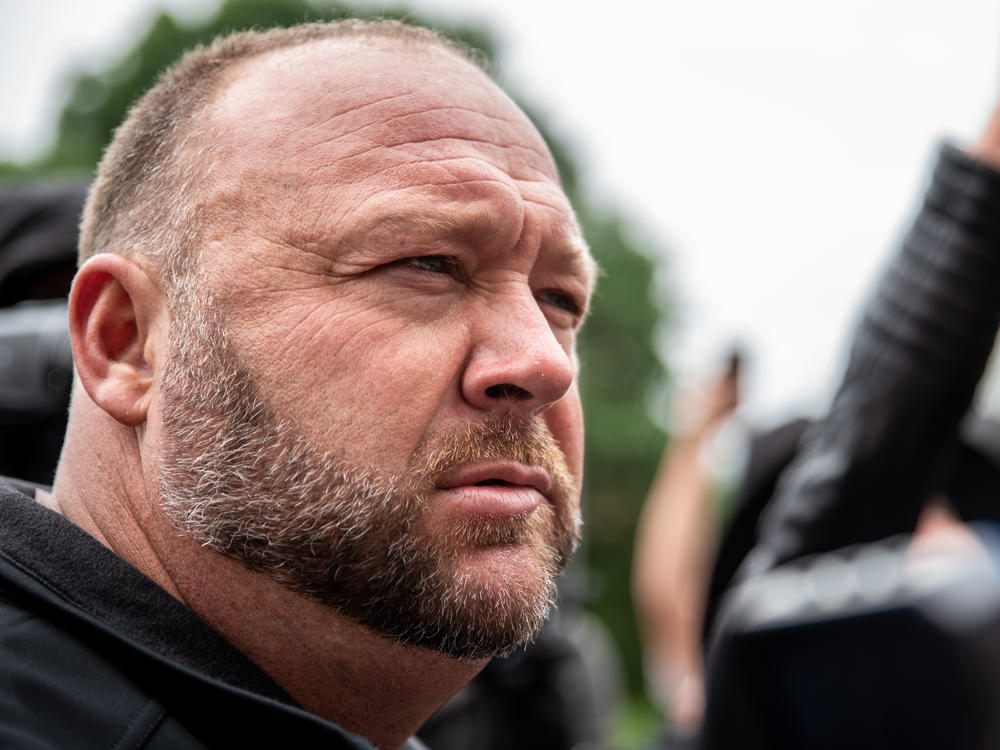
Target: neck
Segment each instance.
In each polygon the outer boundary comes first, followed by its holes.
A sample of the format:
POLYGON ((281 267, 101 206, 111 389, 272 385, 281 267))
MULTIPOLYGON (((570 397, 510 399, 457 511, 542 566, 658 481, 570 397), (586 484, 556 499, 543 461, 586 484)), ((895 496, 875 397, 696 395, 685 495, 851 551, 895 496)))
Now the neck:
POLYGON ((149 489, 141 479, 143 475, 138 433, 133 430, 120 429, 112 420, 93 406, 85 395, 74 397, 67 434, 51 494, 43 493, 38 496, 40 502, 60 513, 155 581, 173 595, 181 598, 147 534, 144 521, 150 516, 149 489), (100 470, 94 467, 112 467, 100 470))
POLYGON ((391 639, 377 635, 309 597, 293 593, 233 560, 186 540, 178 540, 174 532, 172 540, 183 542, 184 553, 174 557, 170 569, 173 584, 180 593, 183 601, 261 667, 304 708, 366 738, 383 750, 400 747, 444 701, 464 685, 485 665, 485 660, 471 661, 455 659, 418 647, 404 646, 391 639))

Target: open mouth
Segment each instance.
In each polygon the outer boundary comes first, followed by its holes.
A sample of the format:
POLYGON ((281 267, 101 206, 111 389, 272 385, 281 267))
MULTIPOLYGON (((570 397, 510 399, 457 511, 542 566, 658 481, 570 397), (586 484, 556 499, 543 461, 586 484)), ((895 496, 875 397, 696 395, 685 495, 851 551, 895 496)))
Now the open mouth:
POLYGON ((495 485, 506 486, 511 486, 509 482, 499 479, 494 478, 490 478, 476 483, 474 486, 491 486, 495 485))

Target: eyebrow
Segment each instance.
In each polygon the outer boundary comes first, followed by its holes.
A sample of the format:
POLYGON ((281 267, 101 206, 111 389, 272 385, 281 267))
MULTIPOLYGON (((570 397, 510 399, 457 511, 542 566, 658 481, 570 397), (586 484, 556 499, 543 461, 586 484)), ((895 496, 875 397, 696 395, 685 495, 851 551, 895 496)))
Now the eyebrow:
MULTIPOLYGON (((481 231, 496 223, 493 214, 487 210, 474 210, 432 214, 424 213, 394 213, 378 216, 357 231, 350 234, 367 234, 373 231, 397 231, 404 234, 419 231, 428 231, 448 235, 460 235, 474 231, 481 231)), ((588 294, 592 293, 601 274, 600 268, 583 237, 576 235, 561 240, 550 253, 569 267, 571 273, 585 280, 588 294)))
POLYGON ((468 208, 464 211, 450 211, 437 213, 419 212, 409 212, 389 213, 373 217, 372 221, 361 227, 360 231, 367 233, 376 230, 397 230, 405 232, 425 230, 449 236, 460 235, 489 228, 497 223, 494 215, 489 211, 477 208, 468 208))

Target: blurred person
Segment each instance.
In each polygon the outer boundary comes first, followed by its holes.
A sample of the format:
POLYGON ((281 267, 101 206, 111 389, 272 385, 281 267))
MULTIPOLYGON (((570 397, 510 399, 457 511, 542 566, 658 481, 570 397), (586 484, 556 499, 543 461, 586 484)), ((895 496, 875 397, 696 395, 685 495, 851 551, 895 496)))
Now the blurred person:
MULTIPOLYGON (((698 729, 704 705, 700 638, 691 623, 704 621, 703 633, 712 632, 721 595, 735 580, 806 556, 917 529, 921 546, 928 536, 954 537, 960 521, 1000 517, 996 499, 1000 478, 996 432, 974 415, 965 416, 991 350, 1000 312, 995 290, 1000 278, 1000 174, 1000 109, 970 152, 944 146, 922 207, 866 310, 855 336, 850 363, 828 415, 813 423, 802 420, 786 424, 767 437, 767 450, 752 450, 732 524, 725 532, 714 564, 706 561, 715 539, 708 502, 707 476, 689 442, 670 447, 652 488, 638 534, 635 579, 637 610, 646 621, 644 633, 655 685, 666 693, 667 716, 674 722, 668 746, 699 747, 698 729), (678 585, 683 569, 693 576, 678 585), (706 593, 707 570, 714 567, 706 593), (954 508, 953 517, 941 508, 954 508)), ((714 670, 712 681, 725 691, 724 664, 714 670)), ((726 727, 727 714, 714 713, 715 727, 726 727)))
POLYGON ((740 355, 733 355, 724 371, 709 382, 693 389, 682 389, 674 399, 678 425, 666 445, 638 522, 633 563, 633 598, 642 633, 646 675, 652 694, 664 711, 674 738, 672 742, 678 746, 699 727, 704 707, 704 690, 701 630, 708 579, 714 557, 720 520, 715 509, 717 491, 706 463, 706 452, 721 425, 739 404, 740 355))
POLYGON ((888 601, 864 611, 865 621, 846 618, 833 609, 818 618, 808 599, 810 570, 835 570, 838 551, 916 531, 915 552, 926 549, 926 535, 956 539, 954 522, 944 524, 943 499, 964 519, 999 517, 997 465, 989 461, 967 505, 948 483, 968 483, 972 475, 962 427, 994 344, 1000 309, 1000 111, 998 107, 979 141, 967 151, 943 145, 918 214, 886 269, 857 327, 843 380, 826 416, 805 430, 797 454, 782 474, 773 498, 762 512, 756 544, 735 577, 742 585, 711 623, 707 715, 700 742, 707 748, 726 748, 738 739, 744 747, 809 746, 807 736, 836 746, 848 740, 852 747, 884 747, 888 737, 906 747, 993 747, 997 728, 989 717, 975 718, 979 702, 997 697, 989 686, 991 668, 958 685, 960 664, 970 664, 956 631, 941 629, 930 634, 948 655, 936 651, 926 670, 937 694, 923 680, 921 659, 902 661, 893 644, 908 644, 911 632, 887 629, 897 616, 913 623, 911 602, 888 601), (746 614, 767 611, 767 604, 739 595, 771 581, 782 590, 779 603, 802 622, 786 631, 766 623, 739 642, 728 636, 746 614), (778 679, 785 685, 810 683, 809 696, 797 695, 789 706, 750 658, 750 643, 762 654, 794 653, 778 679), (867 626, 873 643, 885 644, 885 659, 874 651, 840 664, 815 650, 818 640, 828 644, 831 654, 856 655, 867 626), (857 701, 852 693, 863 686, 869 698, 878 690, 894 691, 893 696, 857 701), (946 673, 954 676, 954 686, 934 678, 946 673))
POLYGON ((417 746, 411 735, 431 713, 494 657, 532 639, 551 611, 558 574, 577 546, 583 443, 574 343, 594 284, 595 269, 543 140, 524 115, 458 47, 427 31, 389 22, 344 22, 235 34, 187 55, 135 106, 105 154, 85 209, 69 314, 76 377, 64 446, 52 489, 8 482, 0 490, 0 634, 0 745, 9 746, 225 747, 295 744, 351 748, 417 746))
POLYGON ((800 453, 783 474, 775 496, 763 516, 759 542, 745 570, 749 575, 797 558, 913 530, 926 503, 952 469, 959 443, 960 430, 992 350, 1000 316, 1000 298, 995 294, 1000 277, 1000 113, 998 107, 978 143, 966 152, 949 145, 942 147, 922 205, 898 253, 887 266, 855 332, 846 371, 827 415, 804 434, 800 453))
MULTIPOLYGON (((641 622, 650 691, 667 718, 668 731, 656 746, 668 750, 699 747, 699 733, 705 705, 703 651, 720 605, 744 559, 754 546, 757 526, 786 467, 795 459, 802 437, 815 423, 801 417, 760 433, 751 433, 745 469, 724 503, 731 509, 721 519, 716 487, 711 486, 712 467, 701 449, 701 460, 681 460, 682 473, 696 476, 698 481, 685 485, 701 489, 701 494, 651 494, 638 527, 634 574, 636 610, 641 622), (670 571, 688 571, 684 577, 670 571)), ((965 521, 1000 518, 996 497, 1000 488, 1000 423, 973 413, 963 421, 960 437, 936 495, 929 500, 920 515, 914 534, 914 550, 951 551, 978 547, 965 521)), ((702 444, 711 442, 712 428, 680 432, 682 447, 692 434, 702 435, 702 444)), ((727 374, 703 390, 709 397, 695 401, 706 406, 719 401, 711 397, 727 374)), ((662 471, 651 488, 683 487, 680 483, 662 482, 662 471)), ((667 468, 672 447, 669 443, 664 455, 667 468)), ((708 407, 701 414, 714 413, 708 407)), ((711 420, 693 423, 707 425, 711 420)))

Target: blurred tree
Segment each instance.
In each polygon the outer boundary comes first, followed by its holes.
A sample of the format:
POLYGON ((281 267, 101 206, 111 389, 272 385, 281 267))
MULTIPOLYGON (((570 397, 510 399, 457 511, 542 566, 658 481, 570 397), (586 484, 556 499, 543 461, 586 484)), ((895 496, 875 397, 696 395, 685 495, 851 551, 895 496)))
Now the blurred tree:
MULTIPOLYGON (((662 447, 663 437, 644 410, 650 390, 663 384, 666 372, 653 350, 652 337, 666 306, 648 296, 656 253, 640 249, 620 217, 591 204, 581 188, 580 179, 568 150, 544 125, 544 118, 532 113, 551 146, 585 234, 604 273, 580 345, 584 365, 580 381, 587 415, 586 544, 594 589, 589 605, 607 623, 623 651, 631 689, 641 690, 640 654, 629 598, 629 570, 635 521, 662 447)), ((93 170, 112 132, 132 102, 151 85, 160 71, 187 49, 227 31, 353 16, 372 17, 376 13, 343 3, 321 3, 302 0, 226 0, 210 20, 191 27, 162 12, 141 39, 110 68, 77 74, 59 121, 57 140, 49 153, 33 165, 0 164, 0 178, 93 170)), ((482 51, 488 60, 496 61, 497 45, 487 30, 465 26, 449 27, 431 23, 406 9, 382 10, 376 15, 434 27, 482 51)))

